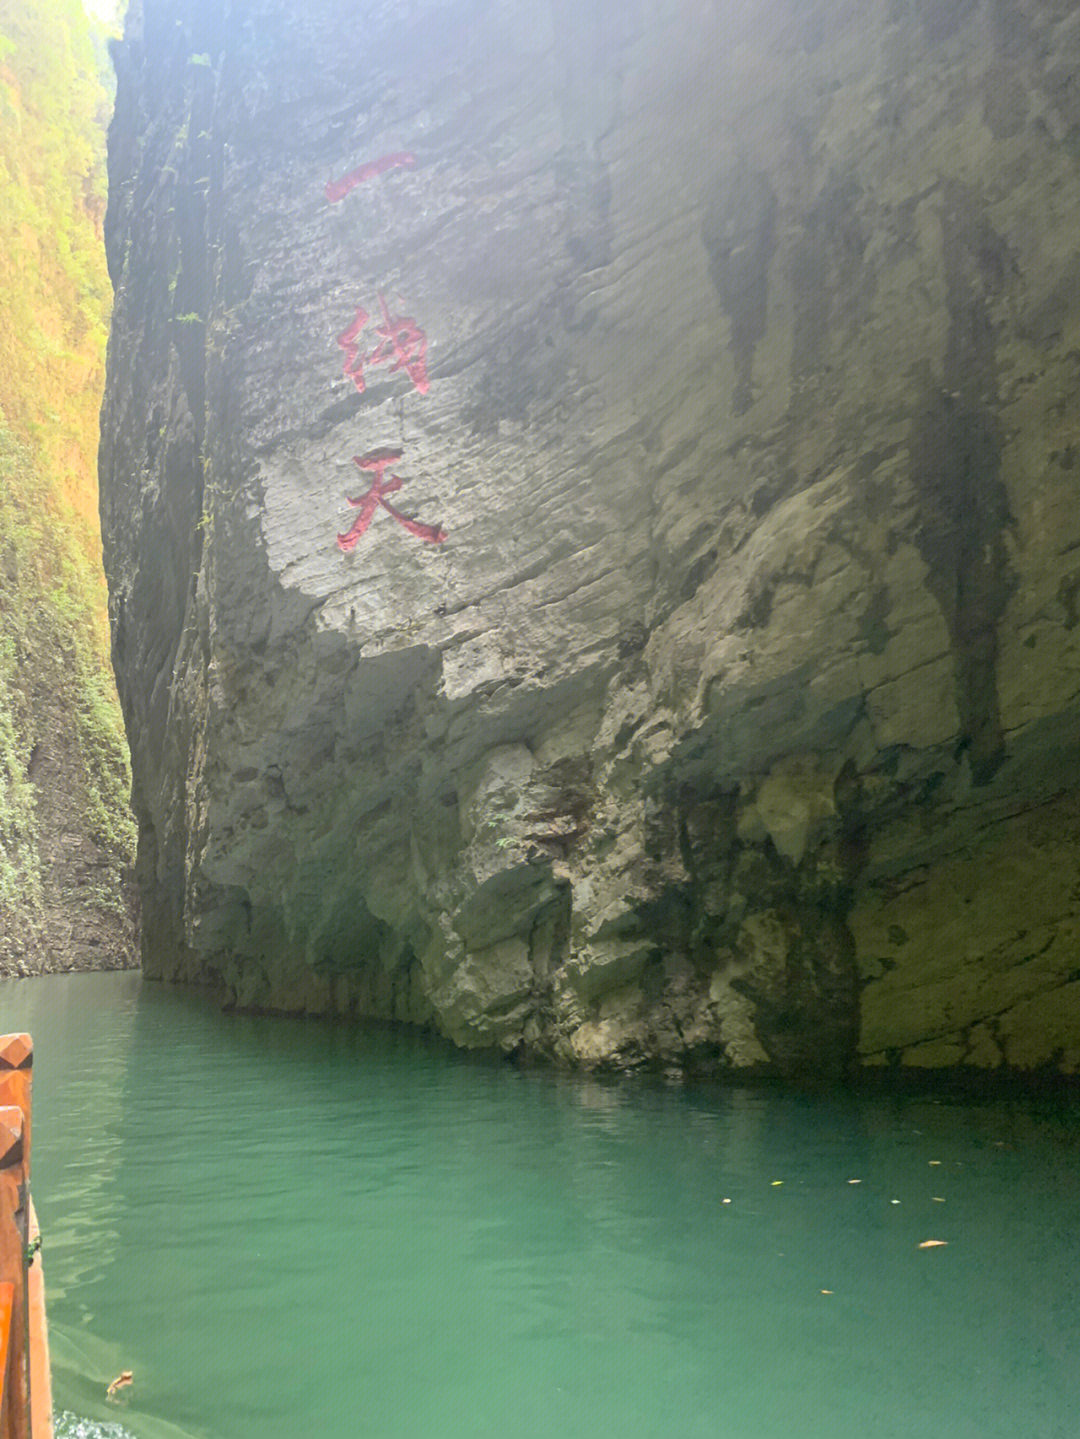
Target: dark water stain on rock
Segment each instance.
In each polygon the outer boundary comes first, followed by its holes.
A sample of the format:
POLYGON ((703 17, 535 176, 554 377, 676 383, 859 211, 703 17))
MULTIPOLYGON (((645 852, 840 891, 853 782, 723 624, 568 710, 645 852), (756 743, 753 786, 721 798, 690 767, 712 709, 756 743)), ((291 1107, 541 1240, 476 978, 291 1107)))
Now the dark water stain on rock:
POLYGON ((865 201, 859 186, 853 179, 831 180, 808 214, 793 248, 791 260, 791 287, 795 306, 792 341, 791 375, 794 412, 800 420, 809 419, 824 407, 838 402, 843 384, 843 353, 849 336, 868 318, 873 291, 873 278, 862 262, 871 231, 863 211, 865 201))
POLYGON ((755 348, 766 332, 768 273, 776 247, 777 198, 767 176, 744 165, 737 171, 702 226, 702 239, 708 254, 710 276, 730 323, 730 346, 737 374, 732 406, 735 414, 743 414, 752 404, 752 371, 755 348))
POLYGON ((794 1081, 842 1079, 852 1058, 858 1034, 858 1000, 853 941, 843 917, 821 912, 815 903, 778 910, 769 915, 784 949, 782 961, 778 954, 756 957, 745 975, 732 981, 732 987, 746 996, 755 1007, 755 1031, 778 1072, 794 1081))
POLYGON ((923 398, 912 424, 910 443, 911 476, 920 511, 915 541, 929 569, 927 584, 943 610, 953 645, 962 748, 968 752, 975 784, 987 783, 1003 761, 1004 747, 997 693, 998 627, 1014 585, 1005 550, 1005 530, 1010 521, 1008 496, 1001 474, 1002 435, 997 413, 998 398, 992 302, 1004 293, 1014 273, 1014 261, 1004 241, 994 232, 971 193, 956 182, 947 187, 941 216, 949 325, 942 383, 923 377, 923 398))

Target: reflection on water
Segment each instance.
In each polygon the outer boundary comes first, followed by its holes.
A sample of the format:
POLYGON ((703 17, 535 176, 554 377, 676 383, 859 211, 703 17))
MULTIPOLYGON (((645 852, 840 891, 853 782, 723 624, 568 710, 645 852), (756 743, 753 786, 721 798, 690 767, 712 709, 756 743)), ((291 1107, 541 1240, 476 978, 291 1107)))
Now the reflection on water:
POLYGON ((885 1436, 1071 1436, 1080 1387, 1076 1366, 1080 1240, 1075 1113, 1066 1107, 830 1097, 573 1077, 462 1056, 413 1034, 221 1015, 200 1002, 114 973, 0 985, 0 1024, 36 1035, 35 1196, 43 1224, 58 1405, 99 1426, 59 1432, 158 1439, 441 1439, 653 1436, 657 1439, 885 1436), (136 1375, 120 1406, 104 1401, 106 1382, 125 1367, 136 1375), (932 1236, 947 1247, 918 1250, 932 1236))
MULTIPOLYGON (((65 1102, 63 1118, 65 1149, 63 1168, 55 1173, 49 1198, 54 1217, 49 1227, 48 1244, 52 1263, 49 1278, 50 1296, 57 1301, 78 1293, 113 1259, 120 1236, 114 1224, 98 1222, 103 1211, 109 1213, 107 1193, 115 1189, 116 1170, 122 1158, 124 1077, 131 1046, 140 976, 127 972, 110 989, 110 1018, 107 1026, 95 1026, 87 1007, 87 990, 62 982, 50 987, 32 986, 25 1027, 36 1034, 39 1008, 44 1001, 48 1018, 44 1022, 48 1035, 46 1063, 51 1070, 55 1055, 62 1056, 65 1102)), ((54 1086, 48 1080, 35 1087, 35 1140, 40 1125, 47 1144, 54 1117, 54 1086)), ((22 998, 22 989, 7 987, 8 996, 22 998)), ((34 1055, 40 1069, 41 1055, 34 1055)))

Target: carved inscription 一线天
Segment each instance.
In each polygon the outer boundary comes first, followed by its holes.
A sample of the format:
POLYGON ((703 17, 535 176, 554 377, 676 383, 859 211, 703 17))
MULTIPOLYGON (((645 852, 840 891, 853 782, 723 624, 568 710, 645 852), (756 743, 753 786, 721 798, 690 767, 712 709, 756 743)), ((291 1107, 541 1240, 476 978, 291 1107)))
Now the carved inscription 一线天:
POLYGON ((356 187, 392 168, 399 167, 410 167, 416 163, 416 156, 410 152, 397 152, 366 163, 338 180, 328 182, 325 188, 326 199, 331 203, 340 202, 356 187))
MULTIPOLYGON (((389 367, 390 374, 402 371, 420 395, 428 394, 427 335, 410 315, 392 315, 383 295, 378 296, 383 321, 374 328, 375 344, 369 351, 361 352, 362 336, 372 317, 364 307, 359 305, 349 326, 337 336, 337 343, 344 353, 343 375, 351 380, 357 392, 363 394, 367 387, 365 367, 389 367)), ((371 476, 371 485, 362 496, 347 501, 358 512, 350 529, 336 538, 343 553, 350 553, 368 530, 380 506, 409 533, 427 543, 440 544, 448 537, 440 526, 425 524, 403 514, 385 498, 402 487, 402 477, 387 471, 403 455, 401 448, 376 450, 352 459, 361 471, 371 476)), ((416 157, 410 152, 397 152, 366 163, 339 180, 328 183, 324 192, 329 203, 338 203, 357 186, 395 167, 415 165, 416 157)))
POLYGON ((360 470, 373 475, 371 486, 365 494, 358 498, 349 498, 348 503, 359 511, 353 524, 347 533, 338 535, 337 542, 340 549, 347 553, 353 549, 370 526, 377 509, 381 506, 408 532, 428 543, 440 544, 448 537, 440 526, 423 524, 404 515, 386 500, 385 496, 400 489, 403 482, 396 474, 385 477, 386 469, 402 457, 402 449, 384 449, 361 456, 354 456, 353 460, 360 470))
POLYGON ((411 316, 391 316, 384 297, 380 294, 379 299, 384 321, 374 328, 378 343, 369 353, 360 354, 360 338, 371 316, 363 307, 358 307, 352 322, 337 338, 337 343, 344 353, 343 375, 351 380, 359 393, 364 393, 366 386, 363 367, 389 365, 391 373, 403 370, 420 394, 427 394, 430 387, 427 371, 427 336, 411 316))

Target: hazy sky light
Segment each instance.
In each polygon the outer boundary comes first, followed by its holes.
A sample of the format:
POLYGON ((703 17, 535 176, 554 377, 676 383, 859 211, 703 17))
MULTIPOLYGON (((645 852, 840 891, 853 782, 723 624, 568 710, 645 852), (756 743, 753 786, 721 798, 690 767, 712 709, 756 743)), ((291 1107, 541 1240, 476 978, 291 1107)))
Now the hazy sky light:
POLYGON ((83 6, 88 15, 101 21, 111 24, 118 21, 122 5, 121 0, 83 0, 83 6))

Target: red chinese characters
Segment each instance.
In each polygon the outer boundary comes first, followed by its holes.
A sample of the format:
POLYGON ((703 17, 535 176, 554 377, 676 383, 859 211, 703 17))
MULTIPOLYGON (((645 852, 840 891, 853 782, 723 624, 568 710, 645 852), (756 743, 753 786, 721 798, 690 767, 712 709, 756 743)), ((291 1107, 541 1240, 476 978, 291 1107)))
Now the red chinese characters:
MULTIPOLYGON (((373 336, 364 334, 373 317, 360 305, 351 322, 336 340, 344 355, 342 372, 362 395, 367 388, 368 368, 386 367, 391 376, 402 371, 418 394, 426 395, 430 388, 427 367, 427 334, 410 315, 392 315, 383 294, 378 295, 382 323, 376 319, 373 336)), ((383 448, 352 459, 359 469, 371 479, 365 494, 347 501, 357 513, 349 531, 336 535, 339 550, 350 554, 369 529, 379 508, 383 508, 400 527, 427 544, 442 544, 448 536, 441 526, 423 523, 402 513, 386 498, 402 488, 403 480, 390 469, 404 454, 400 448, 383 448)), ((342 201, 354 188, 396 167, 412 167, 417 157, 410 152, 397 152, 366 163, 341 178, 325 185, 326 200, 332 204, 342 201)))
POLYGON ((342 200, 356 187, 392 168, 411 166, 416 163, 416 156, 410 152, 399 152, 384 156, 364 164, 337 181, 328 182, 325 188, 326 199, 331 203, 336 203, 342 200))
POLYGON ((353 322, 337 338, 337 343, 344 352, 343 374, 352 380, 358 392, 363 393, 366 388, 364 366, 390 365, 390 372, 404 371, 420 394, 427 394, 430 387, 427 371, 427 336, 411 316, 391 316, 384 297, 380 295, 379 300, 384 322, 374 328, 378 343, 370 353, 360 354, 360 337, 370 318, 368 312, 361 307, 357 308, 353 322))
POLYGON ((359 511, 349 532, 337 536, 338 547, 344 552, 350 552, 369 528, 378 507, 382 507, 407 531, 425 542, 439 544, 447 538, 446 532, 439 526, 423 524, 404 515, 386 500, 385 496, 400 489, 403 482, 396 474, 385 477, 387 468, 401 458, 403 453, 402 449, 383 449, 364 456, 353 456, 354 462, 360 470, 373 475, 371 486, 362 497, 349 499, 348 503, 359 511))

